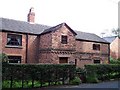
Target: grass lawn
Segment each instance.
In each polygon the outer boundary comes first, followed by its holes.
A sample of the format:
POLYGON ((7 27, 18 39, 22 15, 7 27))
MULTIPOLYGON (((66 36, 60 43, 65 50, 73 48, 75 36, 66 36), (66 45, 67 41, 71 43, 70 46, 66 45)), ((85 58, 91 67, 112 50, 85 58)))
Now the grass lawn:
MULTIPOLYGON (((12 88, 22 88, 22 81, 18 80, 14 80, 12 83, 12 88)), ((24 81, 23 84, 23 88, 31 88, 32 86, 32 80, 26 80, 28 81, 24 81)), ((10 88, 11 81, 10 80, 6 80, 2 82, 2 87, 5 88, 10 88)), ((35 79, 34 83, 34 87, 41 87, 41 82, 40 81, 36 81, 35 79)), ((54 83, 56 82, 50 82, 50 85, 62 85, 62 81, 57 81, 59 82, 54 83)), ((49 86, 49 83, 47 82, 43 82, 42 85, 42 87, 49 86)))

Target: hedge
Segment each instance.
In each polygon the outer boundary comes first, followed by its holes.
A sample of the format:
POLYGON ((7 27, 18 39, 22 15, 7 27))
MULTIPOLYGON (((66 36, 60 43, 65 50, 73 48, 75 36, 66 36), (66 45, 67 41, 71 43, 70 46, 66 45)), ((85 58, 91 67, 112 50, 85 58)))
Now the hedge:
POLYGON ((75 69, 76 69, 75 65, 62 65, 58 64, 60 65, 48 64, 43 65, 41 64, 3 64, 2 71, 2 76, 3 82, 5 81, 9 81, 10 83, 8 84, 10 84, 8 88, 13 88, 14 82, 15 81, 21 81, 22 85, 18 87, 24 88, 24 83, 31 80, 32 84, 31 83, 31 87, 34 87, 34 82, 39 81, 40 83, 40 87, 42 87, 44 83, 48 82, 48 85, 50 85, 53 81, 54 83, 55 84, 60 81, 63 83, 61 84, 65 84, 65 80, 69 78, 69 80, 72 80, 75 76, 75 69))
POLYGON ((120 64, 95 64, 93 65, 85 65, 85 69, 86 69, 87 76, 95 76, 95 78, 97 78, 99 80, 103 80, 104 81, 105 80, 116 79, 120 78, 120 64))

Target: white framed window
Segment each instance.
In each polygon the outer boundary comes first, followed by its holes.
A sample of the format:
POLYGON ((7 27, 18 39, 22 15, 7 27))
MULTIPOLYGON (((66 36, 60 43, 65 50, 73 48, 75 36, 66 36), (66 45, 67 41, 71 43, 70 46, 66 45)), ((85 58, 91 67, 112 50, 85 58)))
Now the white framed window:
POLYGON ((21 63, 21 56, 8 56, 8 62, 11 63, 21 63))
POLYGON ((10 34, 8 34, 7 37, 7 45, 20 46, 22 46, 22 35, 10 34))

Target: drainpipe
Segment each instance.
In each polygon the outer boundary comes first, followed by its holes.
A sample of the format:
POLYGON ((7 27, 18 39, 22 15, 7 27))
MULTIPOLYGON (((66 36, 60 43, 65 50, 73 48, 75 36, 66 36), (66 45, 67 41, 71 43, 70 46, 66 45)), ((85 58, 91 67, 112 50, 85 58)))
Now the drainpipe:
POLYGON ((26 34, 26 56, 25 63, 28 63, 28 34, 26 34))
POLYGON ((77 68, 77 59, 75 59, 75 65, 77 68))
POLYGON ((110 63, 110 44, 108 44, 108 63, 110 63))

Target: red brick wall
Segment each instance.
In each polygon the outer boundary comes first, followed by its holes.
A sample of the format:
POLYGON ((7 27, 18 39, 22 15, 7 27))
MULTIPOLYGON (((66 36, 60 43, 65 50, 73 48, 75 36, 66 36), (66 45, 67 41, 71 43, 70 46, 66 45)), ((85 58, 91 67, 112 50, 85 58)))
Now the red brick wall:
POLYGON ((76 51, 83 52, 97 53, 108 53, 108 44, 97 43, 93 42, 82 41, 78 41, 77 39, 76 44, 76 51), (100 44, 100 51, 94 50, 93 49, 93 44, 100 44))
MULTIPOLYGON (((59 57, 64 56, 62 57, 67 56, 68 58, 68 63, 72 62, 75 63, 75 59, 77 59, 77 65, 78 67, 82 67, 86 64, 92 64, 94 59, 100 59, 102 63, 107 63, 108 61, 108 44, 96 43, 99 44, 100 44, 100 51, 96 51, 92 49, 92 44, 94 44, 94 42, 78 41, 75 40, 75 36, 74 35, 69 29, 64 26, 63 25, 60 29, 50 33, 39 36, 32 35, 28 35, 28 59, 28 63, 46 63, 59 64, 59 57), (68 37, 68 43, 66 44, 62 44, 61 41, 61 36, 63 35, 67 35, 68 37), (87 60, 82 60, 85 59, 87 60), (89 54, 86 54, 87 53, 89 54)), ((22 35, 22 48, 10 48, 6 47, 7 39, 7 33, 3 32, 2 35, 2 48, 3 52, 4 52, 8 55, 17 55, 22 56, 22 63, 25 63, 26 55, 26 34, 19 34, 21 35, 22 35)), ((14 34, 18 34, 19 33, 12 33, 14 34)))
POLYGON ((28 35, 28 63, 38 63, 39 61, 38 57, 39 53, 39 36, 33 35, 28 35))
POLYGON ((42 63, 48 63, 59 64, 59 56, 61 55, 65 56, 63 55, 67 55, 69 56, 68 60, 68 64, 70 61, 74 61, 75 58, 73 58, 74 56, 70 53, 72 52, 66 51, 62 51, 63 50, 67 49, 68 50, 74 49, 75 51, 75 38, 72 32, 69 30, 64 26, 61 26, 63 27, 59 29, 52 33, 45 34, 40 36, 40 45, 39 49, 40 47, 40 51, 41 53, 39 55, 39 62, 42 63), (68 37, 68 43, 66 44, 62 44, 61 41, 61 36, 63 35, 67 35, 68 37), (49 49, 52 49, 52 51, 47 50, 49 49), (57 50, 55 49, 60 49, 58 50, 57 50), (59 50, 60 50, 61 50, 60 52, 59 50))
POLYGON ((83 66, 87 64, 92 64, 93 63, 92 60, 81 60, 77 59, 77 66, 83 68, 81 67, 85 67, 83 66))
POLYGON ((39 62, 42 63, 56 64, 59 64, 59 57, 63 55, 64 57, 64 55, 68 56, 68 65, 70 62, 75 63, 75 59, 73 54, 69 54, 65 55, 67 54, 62 54, 59 52, 42 52, 41 54, 40 52, 39 58, 39 62))
POLYGON ((69 31, 71 30, 69 30, 64 26, 58 30, 54 31, 56 32, 45 34, 40 36, 40 46, 38 47, 42 48, 46 48, 61 49, 75 49, 75 38, 72 32, 69 31), (67 35, 68 37, 68 44, 62 44, 61 41, 61 36, 63 35, 67 35))
MULTIPOLYGON (((18 35, 22 35, 22 47, 18 48, 16 48, 8 47, 7 42, 7 33, 6 32, 2 32, 2 52, 8 54, 6 55, 18 56, 22 56, 22 61, 20 62, 25 63, 26 53, 26 38, 25 40, 26 36, 27 35, 21 34, 18 35)), ((9 33, 12 34, 19 34, 17 33, 9 33)))
MULTIPOLYGON (((9 46, 5 44, 7 44, 7 32, 2 32, 2 52, 7 54, 8 55, 17 56, 21 56, 22 58, 22 59, 21 63, 25 63, 26 62, 26 34, 11 33, 9 34, 13 34, 22 35, 22 45, 20 48, 18 45, 18 48, 8 47, 9 46)), ((38 41, 39 39, 40 38, 34 35, 28 35, 28 55, 27 56, 28 56, 27 60, 28 58, 27 62, 30 63, 38 63, 38 56, 37 58, 39 51, 38 53, 39 49, 39 42, 38 41)))
POLYGON ((39 43, 39 63, 53 63, 51 59, 52 58, 51 54, 48 50, 50 47, 51 49, 52 43, 52 34, 50 33, 46 33, 48 34, 41 35, 39 41, 40 45, 39 43))
POLYGON ((100 59, 101 61, 101 63, 108 63, 108 58, 109 60, 108 55, 109 51, 108 46, 110 45, 102 43, 98 43, 82 41, 76 41, 75 38, 74 34, 67 28, 64 26, 62 26, 62 27, 54 32, 53 32, 46 34, 40 36, 40 43, 39 47, 41 50, 39 56, 39 62, 42 63, 48 63, 59 64, 59 57, 65 56, 67 57, 68 55, 68 63, 72 62, 75 63, 75 59, 77 59, 77 65, 78 67, 82 67, 86 64, 93 64, 93 60, 96 59, 100 59), (66 44, 62 44, 61 41, 61 36, 64 35, 68 36, 68 43, 66 44), (100 51, 93 50, 93 44, 100 44, 100 51), (63 51, 67 49, 68 51, 67 51, 63 51), (70 51, 68 50, 72 50, 74 51, 70 51), (88 54, 85 53, 90 53, 88 54))
POLYGON ((73 65, 75 62, 75 56, 76 55, 65 52, 68 54, 64 54, 61 52, 54 52, 56 53, 52 53, 52 59, 54 62, 54 64, 59 64, 59 59, 60 57, 64 57, 64 56, 68 57, 68 63, 69 65, 72 61, 73 65))
POLYGON ((52 34, 50 33, 42 35, 41 35, 39 40, 40 44, 39 47, 40 49, 51 48, 52 44, 52 34))
POLYGON ((116 38, 110 45, 110 53, 111 57, 116 59, 120 58, 120 40, 117 36, 116 38))
POLYGON ((67 30, 69 29, 64 26, 63 26, 58 30, 57 30, 53 33, 52 34, 52 48, 56 49, 60 48, 58 49, 75 49, 75 44, 76 46, 75 41, 75 37, 71 31, 69 30, 67 30), (66 44, 62 44, 61 41, 61 37, 62 35, 66 35, 68 38, 68 43, 66 44))
POLYGON ((109 45, 108 44, 98 43, 93 42, 79 41, 77 39, 76 44, 76 50, 77 54, 76 52, 76 57, 78 64, 77 65, 78 67, 82 67, 86 64, 93 64, 93 60, 96 59, 102 60, 101 61, 101 63, 108 63, 109 57, 108 59, 108 55, 109 51, 108 53, 109 49, 108 50, 109 45), (93 44, 100 44, 100 51, 96 50, 93 50, 93 44))
POLYGON ((52 53, 46 52, 41 52, 43 53, 39 53, 39 63, 43 63, 50 64, 56 63, 52 60, 52 53))
POLYGON ((2 53, 2 32, 0 32, 0 53, 2 53))

